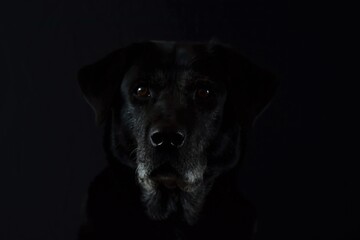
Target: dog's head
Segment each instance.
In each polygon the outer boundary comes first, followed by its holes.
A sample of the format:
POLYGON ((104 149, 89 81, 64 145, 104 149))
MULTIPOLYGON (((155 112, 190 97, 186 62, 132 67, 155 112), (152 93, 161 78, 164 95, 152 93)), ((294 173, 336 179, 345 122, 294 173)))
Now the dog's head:
POLYGON ((79 83, 85 97, 94 110, 99 124, 106 121, 109 130, 108 139, 112 156, 120 162, 136 170, 137 179, 141 188, 149 216, 155 219, 167 219, 171 214, 182 213, 188 223, 194 223, 206 196, 215 178, 220 174, 234 167, 239 162, 240 150, 241 132, 249 127, 257 116, 268 103, 274 93, 276 85, 272 75, 249 62, 231 47, 212 42, 205 43, 142 42, 117 50, 95 64, 84 67, 79 73, 79 83))

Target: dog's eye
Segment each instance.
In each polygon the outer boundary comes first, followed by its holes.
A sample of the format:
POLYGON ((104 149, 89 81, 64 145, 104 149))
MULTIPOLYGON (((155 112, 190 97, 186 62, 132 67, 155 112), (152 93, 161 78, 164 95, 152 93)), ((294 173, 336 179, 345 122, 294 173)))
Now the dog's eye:
POLYGON ((210 96, 211 92, 209 89, 203 88, 199 88, 201 89, 197 89, 196 92, 196 97, 203 99, 204 99, 210 96))
POLYGON ((135 95, 138 97, 142 98, 146 98, 151 96, 149 88, 147 87, 145 87, 141 86, 137 88, 135 92, 135 95))

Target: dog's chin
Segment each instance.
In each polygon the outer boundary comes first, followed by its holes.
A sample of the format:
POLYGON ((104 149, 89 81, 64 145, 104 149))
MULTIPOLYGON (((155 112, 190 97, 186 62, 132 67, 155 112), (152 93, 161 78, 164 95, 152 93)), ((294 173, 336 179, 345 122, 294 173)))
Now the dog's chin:
POLYGON ((190 225, 196 223, 199 212, 201 211, 206 193, 206 187, 201 180, 192 183, 188 183, 178 178, 167 176, 159 176, 155 178, 148 178, 138 179, 142 190, 142 199, 146 207, 148 216, 154 220, 166 220, 174 216, 180 217, 182 219, 190 225))

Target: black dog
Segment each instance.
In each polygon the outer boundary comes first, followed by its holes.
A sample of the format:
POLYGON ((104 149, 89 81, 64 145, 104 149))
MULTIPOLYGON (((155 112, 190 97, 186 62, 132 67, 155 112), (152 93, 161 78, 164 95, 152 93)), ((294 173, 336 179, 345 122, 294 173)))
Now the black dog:
POLYGON ((87 205, 87 218, 80 232, 80 239, 217 239, 221 237, 228 239, 250 239, 253 233, 255 218, 254 210, 240 195, 236 186, 239 166, 246 134, 256 117, 268 103, 275 91, 276 85, 272 75, 249 62, 231 47, 213 42, 205 43, 151 42, 134 43, 127 47, 117 50, 95 64, 84 67, 79 73, 79 83, 85 97, 96 113, 96 121, 100 124, 104 123, 104 145, 110 166, 98 176, 90 187, 87 205))

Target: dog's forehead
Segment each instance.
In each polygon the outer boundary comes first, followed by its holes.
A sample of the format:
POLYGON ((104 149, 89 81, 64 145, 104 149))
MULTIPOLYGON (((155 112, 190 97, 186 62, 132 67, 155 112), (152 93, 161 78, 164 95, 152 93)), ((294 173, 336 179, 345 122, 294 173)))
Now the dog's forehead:
POLYGON ((171 42, 161 42, 157 41, 155 42, 151 42, 143 46, 142 50, 139 55, 138 62, 144 65, 151 65, 152 67, 157 64, 157 68, 184 67, 190 67, 193 62, 201 56, 204 57, 206 56, 206 44, 187 43, 171 42))
POLYGON ((209 63, 210 53, 206 44, 194 43, 163 42, 162 42, 156 41, 148 44, 143 48, 134 64, 137 73, 136 77, 150 79, 154 81, 173 81, 190 83, 195 79, 208 79, 208 73, 203 69, 211 69, 207 66, 209 63))

